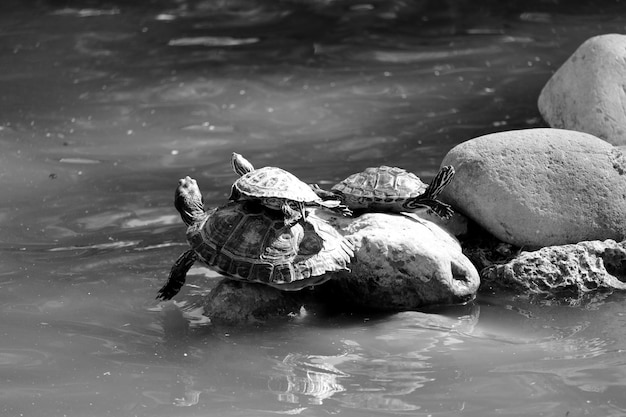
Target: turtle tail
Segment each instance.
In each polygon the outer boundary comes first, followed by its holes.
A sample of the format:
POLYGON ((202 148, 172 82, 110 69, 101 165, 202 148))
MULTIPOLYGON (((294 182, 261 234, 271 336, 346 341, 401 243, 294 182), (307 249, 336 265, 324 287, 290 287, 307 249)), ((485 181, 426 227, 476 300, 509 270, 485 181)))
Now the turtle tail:
POLYGON ((441 192, 451 181, 455 174, 454 166, 448 165, 441 168, 433 179, 425 192, 423 196, 424 199, 435 199, 441 192))
POLYGON ((174 297, 181 289, 185 282, 187 273, 198 257, 196 253, 192 248, 182 254, 175 262, 170 271, 169 276, 164 286, 157 293, 156 299, 165 301, 174 297))

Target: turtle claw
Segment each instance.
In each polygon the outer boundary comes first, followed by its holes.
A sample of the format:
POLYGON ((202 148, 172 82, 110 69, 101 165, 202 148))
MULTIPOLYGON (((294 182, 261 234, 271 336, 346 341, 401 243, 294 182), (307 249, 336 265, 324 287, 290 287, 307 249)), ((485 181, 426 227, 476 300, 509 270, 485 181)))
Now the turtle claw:
POLYGON ((342 215, 346 217, 350 217, 353 215, 353 211, 347 206, 343 204, 337 200, 325 200, 318 203, 321 206, 330 210, 334 212, 340 213, 342 215))
POLYGON ((426 198, 423 196, 419 196, 412 199, 407 200, 404 205, 404 208, 411 211, 421 208, 426 208, 428 214, 434 214, 443 219, 449 219, 454 213, 454 211, 450 205, 441 202, 437 200, 426 198))
POLYGON ((442 219, 446 220, 450 218, 454 214, 454 210, 448 205, 443 203, 439 203, 439 204, 429 208, 426 212, 430 215, 434 214, 441 218, 442 219))

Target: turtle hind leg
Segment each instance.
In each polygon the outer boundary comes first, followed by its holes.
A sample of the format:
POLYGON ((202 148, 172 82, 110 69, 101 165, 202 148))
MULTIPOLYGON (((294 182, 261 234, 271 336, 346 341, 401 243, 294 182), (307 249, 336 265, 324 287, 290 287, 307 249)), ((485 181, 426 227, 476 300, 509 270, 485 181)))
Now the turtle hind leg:
POLYGON ((185 283, 186 275, 189 270, 196 260, 198 255, 196 253, 192 248, 182 254, 175 262, 172 267, 168 278, 164 286, 157 293, 156 299, 165 301, 174 297, 180 290, 185 283))
POLYGON ((320 206, 330 210, 337 213, 340 213, 341 215, 349 217, 353 215, 353 213, 351 209, 337 200, 324 200, 315 202, 320 206))
POLYGON ((321 188, 318 184, 308 184, 311 189, 315 192, 317 196, 323 200, 334 200, 338 198, 339 196, 337 193, 330 191, 325 190, 321 188))
POLYGON ((455 175, 455 171, 453 166, 449 165, 441 168, 431 182, 423 196, 426 199, 435 199, 441 192, 451 181, 455 175))
POLYGON ((451 206, 447 204, 441 202, 430 198, 424 198, 424 196, 421 196, 407 200, 402 206, 409 211, 414 210, 420 208, 427 208, 429 213, 434 213, 438 216, 443 219, 447 219, 451 217, 454 212, 451 206))

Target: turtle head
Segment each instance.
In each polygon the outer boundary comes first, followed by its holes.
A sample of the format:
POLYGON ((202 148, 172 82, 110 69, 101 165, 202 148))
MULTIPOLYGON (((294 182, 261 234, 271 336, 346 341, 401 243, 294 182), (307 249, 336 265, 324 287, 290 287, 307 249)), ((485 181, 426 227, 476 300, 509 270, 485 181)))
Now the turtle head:
POLYGON ((203 204, 203 198, 200 190, 195 180, 188 176, 183 179, 178 180, 180 181, 175 193, 175 207, 179 212, 184 223, 188 226, 201 220, 206 216, 203 204))
POLYGON ((231 165, 234 172, 241 176, 245 175, 247 173, 254 171, 254 166, 246 159, 241 155, 237 153, 233 152, 231 159, 231 165))

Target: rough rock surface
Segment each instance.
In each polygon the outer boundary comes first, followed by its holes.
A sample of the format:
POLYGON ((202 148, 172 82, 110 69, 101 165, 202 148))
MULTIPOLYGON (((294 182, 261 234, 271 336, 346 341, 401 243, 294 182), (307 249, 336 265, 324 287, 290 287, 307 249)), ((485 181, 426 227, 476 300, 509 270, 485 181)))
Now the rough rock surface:
POLYGON ((626 237, 626 159, 619 149, 589 134, 559 129, 527 129, 492 134, 473 139, 458 145, 447 154, 441 164, 455 166, 456 177, 444 190, 441 198, 476 222, 503 242, 534 248, 593 240, 614 239, 620 241, 626 237))
POLYGON ((264 321, 279 317, 285 317, 290 314, 298 313, 302 305, 302 301, 297 293, 282 291, 266 285, 253 283, 246 283, 224 278, 203 301, 205 315, 209 317, 213 323, 229 325, 235 324, 250 324, 264 321))
POLYGON ((548 124, 553 127, 582 131, 595 135, 615 145, 626 145, 626 35, 608 34, 590 38, 582 44, 564 64, 560 67, 543 88, 538 101, 538 109, 548 124))
POLYGON ((475 296, 481 281, 473 264, 464 256, 457 240, 437 225, 416 215, 405 215, 374 213, 366 214, 357 218, 338 218, 329 213, 319 209, 316 213, 356 243, 355 257, 350 265, 351 271, 334 272, 332 278, 326 283, 315 287, 314 291, 282 291, 268 286, 223 279, 203 301, 205 313, 214 323, 232 325, 253 323, 298 313, 304 304, 327 306, 333 309, 381 311, 413 310, 428 305, 458 303, 470 300, 475 296))
POLYGON ((485 286, 491 286, 510 289, 519 294, 547 294, 557 296, 579 297, 587 292, 602 290, 626 290, 626 242, 617 243, 613 239, 603 241, 588 241, 568 245, 545 247, 539 250, 531 252, 522 252, 512 260, 502 265, 494 265, 482 273, 485 286))
POLYGON ((337 276, 318 288, 321 298, 348 308, 395 311, 416 309, 428 305, 458 303, 471 300, 475 295, 480 283, 479 275, 472 263, 463 254, 459 243, 454 237, 433 223, 418 216, 376 213, 367 213, 355 219, 335 219, 343 233, 355 242, 355 257, 350 267, 352 272, 337 271, 337 276))

